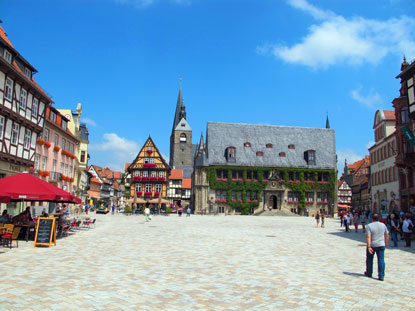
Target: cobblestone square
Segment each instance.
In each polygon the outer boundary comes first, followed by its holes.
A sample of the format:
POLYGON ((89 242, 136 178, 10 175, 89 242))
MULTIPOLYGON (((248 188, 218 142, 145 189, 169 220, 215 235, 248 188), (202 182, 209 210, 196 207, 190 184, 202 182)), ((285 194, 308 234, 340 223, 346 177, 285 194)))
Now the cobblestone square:
MULTIPOLYGON (((144 216, 97 215, 97 225, 95 229, 83 230, 63 239, 58 239, 57 246, 50 248, 33 248, 33 242, 19 241, 19 247, 11 250, 1 248, 0 261, 2 268, 0 305, 2 310, 357 310, 410 310, 415 303, 413 292, 415 285, 414 246, 409 250, 402 247, 396 248, 387 247, 386 256, 386 276, 384 282, 363 277, 365 258, 364 233, 344 233, 337 220, 326 219, 326 228, 316 228, 313 218, 299 217, 208 216, 177 217, 177 215, 155 216, 150 223, 144 223, 144 216)), ((377 272, 375 262, 374 277, 377 272)))

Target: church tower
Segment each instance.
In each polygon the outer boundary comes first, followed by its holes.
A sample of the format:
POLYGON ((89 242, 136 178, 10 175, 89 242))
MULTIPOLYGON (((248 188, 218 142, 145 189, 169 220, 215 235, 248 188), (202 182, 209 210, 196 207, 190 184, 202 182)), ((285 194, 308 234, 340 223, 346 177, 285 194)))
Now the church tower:
POLYGON ((186 168, 192 168, 193 164, 192 153, 192 130, 186 120, 186 112, 182 97, 181 78, 180 81, 180 85, 176 108, 170 140, 170 166, 177 169, 186 168))

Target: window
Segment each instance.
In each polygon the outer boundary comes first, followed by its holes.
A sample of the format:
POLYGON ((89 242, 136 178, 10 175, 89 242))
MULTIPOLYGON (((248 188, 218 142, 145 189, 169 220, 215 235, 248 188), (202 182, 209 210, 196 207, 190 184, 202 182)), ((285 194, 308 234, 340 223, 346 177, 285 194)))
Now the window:
POLYGON ((26 109, 27 99, 27 92, 26 90, 22 88, 21 90, 20 97, 20 108, 22 109, 26 109))
POLYGON ((242 180, 243 178, 243 171, 239 170, 232 170, 232 179, 238 179, 242 180))
POLYGON ((56 134, 54 136, 54 145, 57 146, 59 145, 59 136, 60 135, 56 134))
POLYGON ((74 145, 72 142, 70 145, 70 151, 73 155, 74 153, 74 145))
POLYGON ((165 172, 164 171, 160 171, 159 173, 159 177, 165 177, 165 172))
POLYGON ((24 146, 26 149, 30 149, 31 137, 31 131, 28 129, 26 129, 25 132, 24 142, 24 146))
POLYGON ((306 202, 314 202, 314 192, 306 192, 306 202))
POLYGON ((9 78, 7 78, 6 81, 5 94, 5 98, 11 101, 12 100, 13 88, 13 81, 9 78))
POLYGON ((133 171, 133 176, 136 177, 140 176, 140 171, 136 170, 133 171))
POLYGON ((259 157, 262 157, 263 156, 263 152, 259 151, 257 153, 256 151, 256 155, 259 157))
POLYGON ((162 184, 156 184, 155 187, 155 192, 157 192, 161 193, 162 191, 162 184))
POLYGON ((72 178, 73 176, 73 167, 71 166, 69 166, 69 177, 72 178))
POLYGON ((11 143, 15 145, 16 145, 18 141, 19 129, 19 124, 15 123, 13 123, 12 128, 11 143))
POLYGON ((135 191, 138 192, 142 192, 142 184, 135 184, 135 191))
POLYGON ((291 144, 288 146, 288 149, 295 149, 295 145, 291 144))
POLYGON ((68 163, 67 165, 66 163, 64 167, 65 171, 64 175, 67 176, 68 176, 68 169, 69 171, 68 163))
POLYGON ((38 109, 39 103, 38 99, 34 97, 33 99, 32 108, 32 115, 33 117, 37 117, 38 115, 38 109))
POLYGON ((249 142, 245 142, 244 145, 244 147, 250 148, 251 147, 251 143, 249 142))
POLYGON ((12 61, 12 54, 6 49, 4 49, 3 57, 7 60, 6 61, 10 63, 11 65, 12 61))
POLYGON ((0 139, 4 138, 3 137, 4 128, 5 122, 5 118, 2 116, 0 116, 0 139))
POLYGON ((143 177, 148 177, 148 171, 143 171, 143 177))
POLYGON ((51 164, 53 164, 52 169, 53 172, 56 172, 57 164, 57 160, 55 159, 53 159, 53 163, 51 164))
POLYGON ((289 191, 288 194, 288 203, 295 202, 299 203, 299 193, 294 191, 289 191))
POLYGON ((415 109, 415 95, 414 88, 413 77, 407 80, 408 94, 409 109, 409 113, 412 119, 414 117, 415 109))
POLYGON ((401 110, 401 123, 404 124, 409 123, 409 118, 408 107, 403 107, 401 110))
POLYGON ((315 165, 316 163, 315 155, 315 151, 313 150, 309 150, 305 152, 304 153, 304 158, 308 165, 315 165))
POLYGON ((85 151, 81 151, 81 155, 80 159, 81 163, 84 163, 85 161, 85 153, 86 155, 85 151))
POLYGON ((64 164, 65 163, 61 162, 60 167, 60 173, 63 174, 64 172, 64 164))
POLYGON ((273 145, 271 143, 267 143, 269 144, 266 144, 266 148, 271 149, 273 148, 273 145))
POLYGON ((54 111, 50 110, 49 119, 50 120, 55 123, 56 123, 56 113, 54 111))
POLYGON ((180 139, 179 139, 181 143, 185 143, 187 140, 186 134, 182 133, 181 135, 180 133, 180 139))
POLYGON ((153 150, 152 146, 147 146, 146 150, 148 151, 152 151, 153 150))
POLYGON ((280 152, 279 155, 281 157, 286 157, 286 156, 285 152, 280 152))
POLYGON ((228 162, 235 162, 236 158, 235 160, 236 152, 236 148, 234 147, 228 147, 226 150, 225 155, 227 159, 228 162))
POLYGON ((42 158, 42 170, 45 171, 46 171, 47 163, 47 158, 48 157, 44 156, 42 158))
POLYGON ((49 129, 45 128, 44 131, 44 135, 43 139, 46 141, 49 141, 49 129))
POLYGON ((226 170, 216 170, 216 175, 218 179, 227 179, 228 177, 228 171, 226 170))
POLYGON ((34 168, 35 170, 39 170, 40 166, 40 155, 38 154, 35 155, 34 168))
POLYGON ((231 193, 232 197, 232 200, 236 200, 236 191, 232 191, 231 193))
POLYGON ((148 158, 144 158, 144 162, 145 164, 150 163, 150 159, 148 158))
POLYGON ((67 121, 62 119, 62 128, 65 130, 67 130, 67 121))
POLYGON ((30 80, 31 78, 31 74, 32 74, 30 70, 26 67, 25 68, 25 74, 30 80))
POLYGON ((145 187, 145 192, 152 192, 152 185, 150 184, 146 184, 145 187))
POLYGON ((151 173, 150 176, 153 177, 157 177, 157 173, 158 172, 154 171, 149 172, 151 173))
POLYGON ((317 195, 317 202, 327 202, 328 200, 328 193, 326 192, 318 192, 317 195))
POLYGON ((61 146, 63 150, 66 150, 66 139, 62 138, 62 146, 61 146))

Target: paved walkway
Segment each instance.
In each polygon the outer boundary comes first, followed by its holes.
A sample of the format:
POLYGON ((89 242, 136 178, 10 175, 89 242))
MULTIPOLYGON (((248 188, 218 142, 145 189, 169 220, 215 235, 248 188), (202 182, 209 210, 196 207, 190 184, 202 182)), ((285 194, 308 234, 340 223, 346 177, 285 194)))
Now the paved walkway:
POLYGON ((343 233, 335 220, 326 220, 326 229, 316 228, 313 218, 295 217, 204 216, 179 217, 175 215, 154 217, 150 223, 144 223, 143 216, 97 215, 97 229, 85 230, 57 241, 57 246, 50 248, 33 248, 33 242, 20 242, 19 247, 0 254, 0 310, 174 310, 406 310, 410 310, 415 304, 415 261, 414 246, 409 250, 402 248, 387 250, 386 257, 387 270, 384 282, 363 277, 365 256, 364 237, 362 233, 343 233))

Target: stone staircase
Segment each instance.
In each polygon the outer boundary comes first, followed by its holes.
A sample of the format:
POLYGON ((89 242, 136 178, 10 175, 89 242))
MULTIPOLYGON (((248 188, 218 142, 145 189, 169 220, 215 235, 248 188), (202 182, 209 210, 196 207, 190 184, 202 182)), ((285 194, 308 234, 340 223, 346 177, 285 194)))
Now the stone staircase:
POLYGON ((261 211, 260 213, 254 214, 257 216, 301 216, 297 214, 296 214, 284 209, 280 210, 271 210, 261 211))

